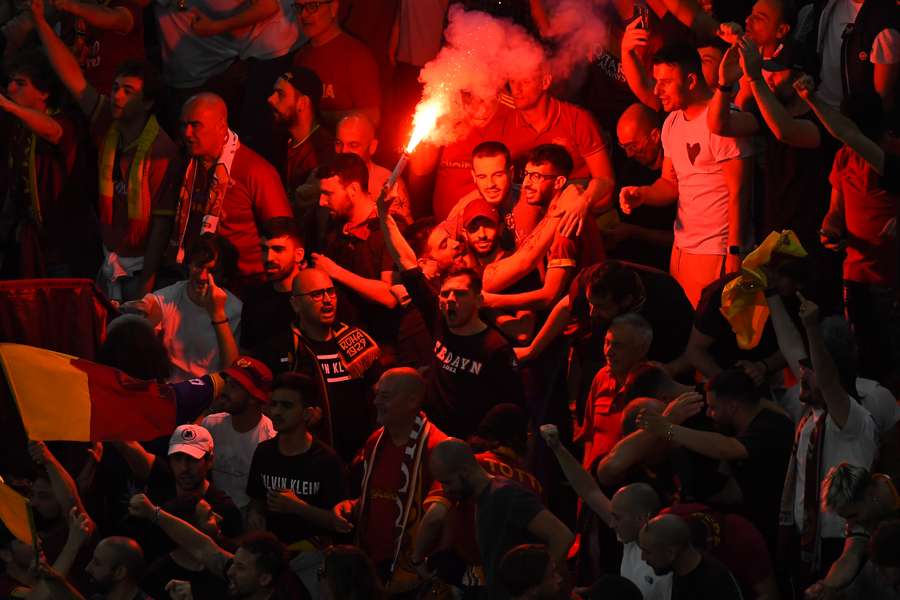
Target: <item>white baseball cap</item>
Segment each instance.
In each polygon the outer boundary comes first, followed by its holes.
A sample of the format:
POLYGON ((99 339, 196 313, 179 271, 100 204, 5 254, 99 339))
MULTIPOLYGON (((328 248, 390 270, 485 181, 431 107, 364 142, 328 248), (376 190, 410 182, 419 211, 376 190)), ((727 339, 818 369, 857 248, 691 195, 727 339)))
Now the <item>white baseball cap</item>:
POLYGON ((201 426, 193 424, 185 424, 177 427, 174 431, 170 438, 168 450, 168 454, 171 455, 179 452, 183 452, 196 459, 200 459, 213 450, 214 445, 212 437, 208 430, 201 426))

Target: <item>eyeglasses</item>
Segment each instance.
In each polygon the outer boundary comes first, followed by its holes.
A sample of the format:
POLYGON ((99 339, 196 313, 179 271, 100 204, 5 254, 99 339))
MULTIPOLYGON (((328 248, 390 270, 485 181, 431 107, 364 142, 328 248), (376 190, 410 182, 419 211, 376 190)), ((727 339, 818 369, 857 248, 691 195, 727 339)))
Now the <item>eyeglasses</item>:
POLYGON ((329 4, 334 0, 317 0, 315 1, 302 3, 297 1, 293 5, 296 12, 299 13, 311 14, 316 12, 324 5, 329 4))
POLYGON ((619 143, 618 146, 628 154, 634 154, 640 150, 641 146, 638 142, 630 142, 626 143, 619 143))
POLYGON ((523 181, 531 181, 533 182, 537 180, 541 181, 558 177, 560 175, 552 174, 544 174, 534 171, 526 171, 523 175, 523 181))
POLYGON ((336 298, 336 291, 335 287, 328 287, 319 289, 304 293, 293 293, 292 297, 308 296, 315 302, 321 302, 326 295, 331 298, 336 298))

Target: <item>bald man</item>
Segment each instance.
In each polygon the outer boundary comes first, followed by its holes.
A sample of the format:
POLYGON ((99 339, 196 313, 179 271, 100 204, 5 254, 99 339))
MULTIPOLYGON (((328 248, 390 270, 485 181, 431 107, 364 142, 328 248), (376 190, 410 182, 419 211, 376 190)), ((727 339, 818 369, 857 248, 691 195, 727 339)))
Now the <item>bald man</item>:
POLYGON ((662 515, 652 519, 641 528, 638 539, 643 560, 651 567, 658 577, 672 573, 673 579, 671 600, 743 600, 741 590, 730 571, 719 561, 693 547, 689 527, 683 518, 675 515, 662 515))
MULTIPOLYGON (((371 194, 377 196, 391 174, 390 170, 373 162, 372 158, 378 147, 379 141, 376 136, 375 126, 366 114, 359 112, 353 112, 342 118, 336 127, 335 148, 335 153, 351 153, 360 156, 366 164, 369 174, 368 189, 371 194)), ((402 225, 408 225, 412 223, 409 196, 405 183, 401 178, 397 185, 397 194, 390 207, 390 214, 402 225)))
POLYGON ((211 232, 221 234, 238 252, 237 277, 228 288, 237 292, 249 284, 264 282, 265 274, 257 223, 276 217, 291 217, 292 213, 276 169, 258 154, 240 142, 237 135, 229 129, 227 108, 221 97, 210 93, 201 93, 190 98, 184 105, 181 116, 181 128, 188 160, 180 172, 178 183, 173 186, 174 224, 169 244, 168 264, 184 265, 184 252, 201 233, 211 232))
POLYGON ((524 543, 545 543, 559 573, 566 577, 565 558, 574 539, 572 532, 554 515, 544 507, 536 495, 513 481, 500 477, 490 477, 478 463, 470 447, 459 439, 451 438, 437 446, 431 456, 430 466, 432 474, 441 484, 446 495, 453 500, 473 500, 476 506, 476 536, 484 567, 489 598, 503 600, 510 597, 497 578, 498 562, 510 549, 524 543))
POLYGON ((395 368, 386 371, 377 382, 375 401, 378 426, 363 448, 364 467, 363 488, 359 498, 341 503, 334 508, 337 514, 356 523, 357 543, 372 558, 383 581, 387 582, 389 591, 395 593, 412 590, 428 572, 424 561, 438 545, 450 503, 427 468, 433 449, 447 438, 420 409, 425 396, 426 384, 424 378, 413 368, 395 368))
MULTIPOLYGON (((628 216, 619 210, 618 221, 603 232, 605 245, 611 257, 652 266, 667 271, 674 235, 672 230, 676 211, 674 207, 655 207, 642 206, 628 216)), ((624 111, 617 122, 616 133, 620 149, 626 156, 616 155, 617 184, 623 186, 651 184, 661 173, 663 155, 660 135, 662 122, 659 113, 641 103, 634 103, 624 111)))
MULTIPOLYGON (((299 270, 293 281, 290 303, 295 315, 294 322, 269 340, 257 345, 254 355, 267 365, 275 375, 285 371, 294 371, 308 375, 319 384, 323 395, 323 405, 329 407, 333 438, 329 441, 344 461, 349 464, 368 437, 375 425, 375 414, 371 389, 376 377, 374 367, 380 355, 380 350, 369 334, 358 328, 337 321, 338 299, 334 282, 328 274, 316 268, 299 270)), ((328 442, 322 431, 318 429, 313 432, 328 442)))
POLYGON ((660 130, 661 124, 659 114, 641 103, 634 103, 623 112, 618 121, 616 131, 619 144, 629 158, 652 170, 659 171, 662 166, 663 153, 660 138, 660 130))
POLYGON ((139 544, 131 538, 115 536, 102 539, 95 549, 91 560, 84 569, 93 584, 96 591, 103 593, 105 598, 137 598, 143 596, 138 586, 138 580, 142 575, 144 564, 144 554, 139 544))
MULTIPOLYGON (((641 551, 637 543, 639 530, 660 510, 661 502, 658 493, 646 483, 636 483, 622 487, 609 499, 589 473, 581 467, 578 461, 560 441, 557 428, 553 425, 543 425, 540 429, 541 434, 548 446, 556 456, 564 475, 578 495, 591 510, 614 532, 619 543, 623 544, 623 550, 620 574, 637 585, 646 600, 668 600, 672 586, 672 576, 658 574, 641 558, 641 551)), ((591 557, 598 560, 603 557, 591 557)))

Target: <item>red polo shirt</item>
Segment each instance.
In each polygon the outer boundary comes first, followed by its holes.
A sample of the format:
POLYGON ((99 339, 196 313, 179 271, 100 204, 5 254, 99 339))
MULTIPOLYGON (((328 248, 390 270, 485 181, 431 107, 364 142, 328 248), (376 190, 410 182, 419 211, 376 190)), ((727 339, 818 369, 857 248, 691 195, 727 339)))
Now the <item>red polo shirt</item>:
POLYGON ((542 130, 538 131, 526 120, 520 111, 514 111, 512 121, 502 140, 510 150, 517 165, 523 164, 530 150, 541 144, 556 144, 564 146, 572 156, 574 163, 574 168, 571 175, 572 179, 590 178, 590 172, 584 158, 608 149, 607 137, 602 132, 591 115, 585 110, 570 103, 550 97, 550 118, 542 130))

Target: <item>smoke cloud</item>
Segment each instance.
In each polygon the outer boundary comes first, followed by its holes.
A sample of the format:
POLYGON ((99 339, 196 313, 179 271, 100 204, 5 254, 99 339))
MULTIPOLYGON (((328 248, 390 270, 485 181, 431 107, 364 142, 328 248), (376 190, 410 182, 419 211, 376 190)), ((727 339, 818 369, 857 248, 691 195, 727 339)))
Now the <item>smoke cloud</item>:
POLYGON ((439 103, 443 109, 443 115, 427 138, 432 143, 447 144, 464 135, 471 126, 472 119, 492 112, 492 108, 510 80, 524 78, 533 74, 543 65, 549 68, 555 80, 564 80, 577 64, 587 62, 606 41, 606 27, 596 14, 591 0, 552 0, 548 3, 549 27, 542 34, 548 43, 546 47, 520 26, 479 11, 467 11, 457 4, 450 7, 448 25, 444 33, 445 43, 436 58, 425 65, 419 75, 424 87, 421 105, 439 103))
POLYGON ((550 66, 554 79, 558 81, 566 79, 577 65, 591 61, 607 43, 607 28, 603 19, 597 13, 592 0, 556 0, 548 3, 549 29, 542 34, 551 41, 554 47, 550 59, 550 66))

